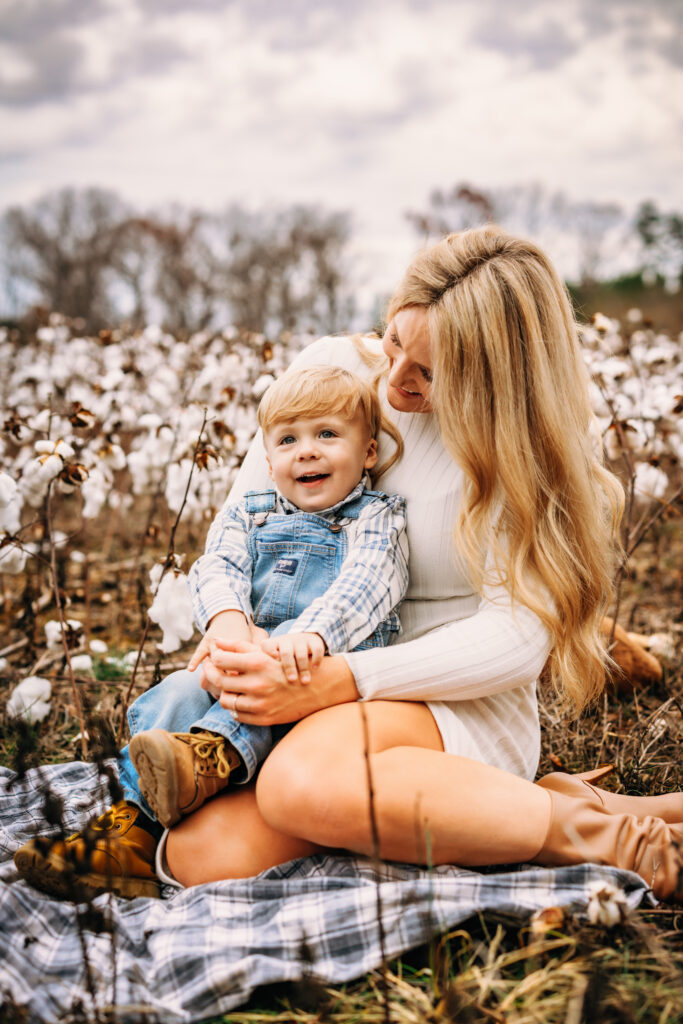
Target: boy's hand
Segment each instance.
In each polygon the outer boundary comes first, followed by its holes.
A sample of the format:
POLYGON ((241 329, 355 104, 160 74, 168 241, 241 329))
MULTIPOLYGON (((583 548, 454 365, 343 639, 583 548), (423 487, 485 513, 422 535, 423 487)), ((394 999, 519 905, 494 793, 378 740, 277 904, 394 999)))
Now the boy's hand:
POLYGON ((318 634, 301 632, 282 635, 262 641, 260 645, 263 650, 280 661, 283 670, 288 681, 306 683, 310 682, 311 676, 311 670, 319 666, 326 652, 325 642, 318 634))
POLYGON ((210 657, 211 649, 211 641, 216 638, 227 641, 252 641, 252 624, 248 623, 246 617, 238 610, 229 610, 218 613, 211 621, 204 636, 195 650, 187 666, 189 671, 194 671, 205 659, 210 657))

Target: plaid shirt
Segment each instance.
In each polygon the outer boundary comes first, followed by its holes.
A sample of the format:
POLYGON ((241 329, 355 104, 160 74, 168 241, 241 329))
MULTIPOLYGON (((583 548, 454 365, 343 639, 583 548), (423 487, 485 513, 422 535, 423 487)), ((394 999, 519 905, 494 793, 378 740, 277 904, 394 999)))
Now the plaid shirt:
MULTIPOLYGON (((339 575, 321 597, 315 599, 291 625, 291 631, 315 632, 323 638, 330 653, 351 650, 372 633, 379 624, 386 621, 398 633, 400 624, 396 610, 408 586, 407 545, 405 530, 405 500, 398 495, 389 496, 377 491, 377 497, 364 507, 356 519, 345 515, 343 509, 366 491, 361 482, 340 503, 314 514, 341 526, 347 545, 347 552, 339 575)), ((253 527, 253 518, 243 500, 237 503, 226 502, 210 528, 204 554, 193 565, 189 577, 195 620, 203 632, 219 611, 239 609, 249 620, 252 616, 251 590, 252 562, 247 545, 247 536, 253 527)), ((294 516, 302 510, 278 494, 275 514, 294 516)))

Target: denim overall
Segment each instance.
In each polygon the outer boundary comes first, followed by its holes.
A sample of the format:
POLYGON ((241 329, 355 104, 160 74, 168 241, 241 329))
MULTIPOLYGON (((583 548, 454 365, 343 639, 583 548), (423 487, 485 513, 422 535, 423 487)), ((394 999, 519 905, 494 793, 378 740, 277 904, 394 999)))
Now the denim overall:
MULTIPOLYGON (((338 576, 348 550, 348 539, 342 523, 357 519, 363 508, 375 499, 375 493, 367 491, 338 510, 336 516, 329 518, 301 511, 285 514, 276 512, 276 491, 247 492, 244 502, 252 524, 247 537, 247 547, 253 563, 251 599, 255 624, 266 629, 271 636, 288 632, 291 623, 318 597, 324 594, 338 576)), ((247 782, 278 740, 291 728, 290 724, 269 727, 240 724, 199 684, 202 668, 193 671, 181 670, 173 673, 138 698, 128 710, 128 719, 131 735, 153 728, 174 732, 207 730, 224 736, 241 755, 245 767, 234 779, 239 782, 247 782)), ((150 816, 154 817, 138 787, 138 777, 125 747, 119 755, 119 773, 125 799, 137 804, 150 816)), ((392 631, 386 623, 382 623, 355 650, 386 646, 392 631)))

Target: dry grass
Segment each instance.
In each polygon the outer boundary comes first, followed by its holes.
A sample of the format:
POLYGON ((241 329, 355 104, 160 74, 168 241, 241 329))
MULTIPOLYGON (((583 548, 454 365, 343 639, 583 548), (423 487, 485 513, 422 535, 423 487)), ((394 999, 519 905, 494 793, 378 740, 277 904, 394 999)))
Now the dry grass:
MULTIPOLYGON (((554 929, 538 934, 525 921, 490 915, 468 921, 465 926, 387 966, 388 1002, 377 974, 343 987, 323 987, 313 980, 257 992, 244 1009, 214 1020, 236 1024, 256 1022, 310 1022, 424 1024, 440 1022, 528 1024, 678 1024, 683 1018, 683 909, 663 907, 635 913, 621 925, 608 931, 558 913, 554 929)), ((543 740, 542 775, 559 767, 575 772, 608 760, 618 767, 605 785, 618 791, 644 794, 683 788, 683 532, 680 519, 660 522, 631 563, 624 587, 620 623, 643 634, 667 632, 674 646, 661 683, 632 692, 607 691, 600 705, 576 722, 560 715, 551 694, 542 689, 540 702, 543 740)), ((10 665, 0 678, 5 695, 17 680, 37 670, 53 680, 53 712, 44 724, 22 734, 5 719, 0 722, 0 763, 10 765, 66 761, 78 755, 74 739, 78 729, 72 694, 60 654, 51 659, 45 652, 42 627, 55 611, 40 599, 46 592, 45 582, 33 568, 19 589, 6 584, 1 620, 6 645, 24 644, 9 655, 10 665)), ((137 554, 119 538, 118 524, 109 522, 88 546, 95 554, 86 566, 65 560, 61 566, 63 589, 70 602, 66 613, 85 622, 87 638, 99 637, 121 652, 135 648, 147 600, 140 592, 141 566, 149 565, 162 549, 156 540, 148 540, 137 554)), ((78 682, 87 708, 102 722, 118 723, 128 680, 104 662, 96 668, 101 679, 83 678, 78 682)), ((155 639, 148 641, 148 659, 135 687, 141 693, 154 677, 186 663, 186 651, 155 666, 155 639)), ((180 538, 189 562, 200 550, 200 530, 180 538)), ((0 1010, 0 1023, 18 1019, 7 1006, 0 1010)), ((100 745, 112 744, 112 728, 99 732, 100 745)))

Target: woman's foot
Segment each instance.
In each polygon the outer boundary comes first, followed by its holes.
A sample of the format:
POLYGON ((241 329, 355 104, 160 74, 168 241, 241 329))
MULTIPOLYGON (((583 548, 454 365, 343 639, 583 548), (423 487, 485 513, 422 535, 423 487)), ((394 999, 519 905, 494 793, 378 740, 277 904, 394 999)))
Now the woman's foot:
POLYGON ((610 813, 602 807, 596 807, 595 795, 574 797, 548 789, 551 802, 551 816, 548 830, 543 846, 532 862, 546 866, 564 866, 585 863, 596 863, 633 871, 640 875, 651 889, 657 899, 683 904, 683 823, 671 824, 650 815, 639 819, 631 814, 610 813))
POLYGON ((595 806, 603 809, 611 814, 629 814, 641 819, 648 817, 655 817, 671 824, 683 822, 683 792, 676 792, 654 796, 634 796, 613 793, 599 788, 591 783, 598 782, 615 770, 611 764, 576 775, 558 772, 550 774, 538 780, 537 785, 549 790, 570 796, 592 798, 595 802, 595 806))
POLYGON ((57 898, 81 902, 92 898, 103 892, 113 892, 126 898, 159 896, 159 886, 154 867, 157 839, 154 834, 154 825, 135 804, 120 801, 86 826, 83 830, 65 839, 37 837, 24 844, 14 855, 14 862, 19 874, 35 888, 57 898), (142 827, 148 823, 151 828, 142 827))

